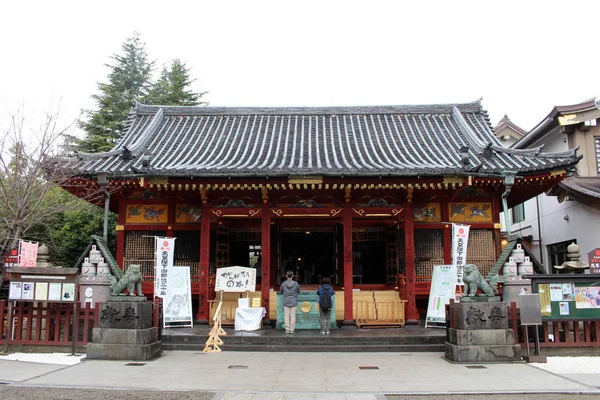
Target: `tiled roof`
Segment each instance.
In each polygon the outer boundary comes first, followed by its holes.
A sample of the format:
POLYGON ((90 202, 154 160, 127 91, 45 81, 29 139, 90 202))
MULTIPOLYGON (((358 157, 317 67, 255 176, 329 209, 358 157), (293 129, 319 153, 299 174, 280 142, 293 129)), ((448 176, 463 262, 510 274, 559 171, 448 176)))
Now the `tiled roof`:
POLYGON ((103 172, 114 178, 145 175, 195 177, 288 176, 293 175, 348 176, 410 176, 499 174, 508 170, 528 174, 573 165, 578 161, 574 151, 557 154, 544 154, 538 149, 517 150, 504 148, 493 133, 488 116, 478 102, 462 104, 355 107, 283 108, 239 108, 150 106, 138 104, 130 115, 124 137, 111 152, 96 154, 78 154, 77 167, 81 176, 93 176, 103 172))

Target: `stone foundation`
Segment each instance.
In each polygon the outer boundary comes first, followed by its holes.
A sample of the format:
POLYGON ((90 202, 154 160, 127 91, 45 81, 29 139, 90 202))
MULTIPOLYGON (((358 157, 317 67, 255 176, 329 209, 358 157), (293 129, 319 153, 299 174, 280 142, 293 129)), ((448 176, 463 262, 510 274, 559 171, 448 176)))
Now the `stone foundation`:
POLYGON ((120 299, 116 301, 109 301, 101 305, 100 312, 100 327, 94 328, 92 343, 88 343, 86 357, 90 359, 129 360, 150 360, 161 355, 161 343, 158 339, 158 333, 157 328, 152 326, 152 303, 145 301, 120 299))
POLYGON ((517 362, 521 360, 521 349, 519 345, 515 344, 513 331, 508 328, 507 302, 467 302, 454 304, 453 327, 449 331, 449 340, 445 345, 445 358, 451 362, 464 363, 494 363, 517 362))

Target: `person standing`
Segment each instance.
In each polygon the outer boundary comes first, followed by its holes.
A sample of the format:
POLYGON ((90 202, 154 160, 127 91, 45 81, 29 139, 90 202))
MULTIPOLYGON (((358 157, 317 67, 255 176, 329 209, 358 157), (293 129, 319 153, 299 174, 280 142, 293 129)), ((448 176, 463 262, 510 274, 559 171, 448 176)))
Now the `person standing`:
POLYGON ((284 323, 287 334, 294 334, 297 308, 297 297, 300 292, 300 288, 297 282, 293 280, 294 272, 289 269, 286 274, 287 279, 281 284, 280 291, 282 297, 284 312, 284 323))
POLYGON ((326 276, 322 278, 322 284, 316 291, 319 297, 318 299, 321 330, 321 334, 325 335, 329 335, 330 331, 331 323, 331 310, 333 306, 332 296, 334 295, 334 290, 330 285, 331 281, 330 277, 326 276))

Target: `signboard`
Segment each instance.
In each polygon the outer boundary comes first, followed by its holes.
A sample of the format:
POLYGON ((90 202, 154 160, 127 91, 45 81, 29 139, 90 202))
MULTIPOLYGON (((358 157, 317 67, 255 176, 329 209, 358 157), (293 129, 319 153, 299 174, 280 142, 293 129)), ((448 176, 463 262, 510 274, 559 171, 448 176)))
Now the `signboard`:
POLYGON ((575 318, 600 318, 600 281, 590 281, 588 282, 565 282, 537 283, 535 287, 539 295, 539 301, 542 318, 548 319, 575 318))
POLYGON ((31 242, 19 240, 19 267, 35 267, 37 258, 38 246, 38 242, 31 242))
POLYGON ((191 299, 192 299, 191 287, 190 266, 177 266, 172 268, 169 273, 169 278, 167 288, 167 294, 163 298, 164 311, 163 312, 163 327, 168 328, 170 323, 179 323, 175 326, 193 326, 192 309, 191 299))
POLYGON ((155 237, 155 269, 154 292, 154 297, 164 297, 167 293, 167 284, 169 272, 173 265, 175 238, 155 237))
POLYGON ((539 294, 518 294, 519 300, 520 316, 522 325, 541 325, 542 321, 540 309, 540 303, 539 294))
POLYGON ((588 253, 589 266, 590 264, 589 273, 592 274, 600 274, 600 248, 597 248, 588 253))
POLYGON ((238 292, 255 291, 256 277, 256 270, 257 269, 239 266, 232 266, 234 267, 218 268, 216 274, 216 280, 215 291, 238 292))
POLYGON ((75 302, 75 290, 77 278, 77 268, 46 268, 38 267, 34 268, 26 267, 12 267, 10 273, 9 300, 32 301, 40 301, 71 302, 75 302))
POLYGON ((434 266, 433 270, 428 307, 426 318, 425 327, 427 327, 428 323, 446 323, 445 307, 454 296, 455 292, 457 276, 455 265, 440 265, 438 266, 434 266))
POLYGON ((452 237, 452 247, 453 263, 456 267, 457 275, 457 285, 463 285, 463 270, 466 263, 466 256, 470 225, 453 224, 452 237))

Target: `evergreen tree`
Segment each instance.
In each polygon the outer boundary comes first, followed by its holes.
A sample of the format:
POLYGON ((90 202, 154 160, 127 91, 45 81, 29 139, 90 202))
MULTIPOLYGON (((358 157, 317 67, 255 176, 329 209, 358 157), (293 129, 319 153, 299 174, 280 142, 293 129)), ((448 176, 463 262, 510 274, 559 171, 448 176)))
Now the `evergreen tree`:
POLYGON ((109 83, 98 83, 99 93, 92 95, 98 106, 98 110, 86 112, 89 117, 87 121, 81 123, 82 127, 86 133, 86 137, 82 140, 77 141, 77 149, 86 152, 99 152, 111 150, 124 133, 124 127, 129 113, 135 101, 144 102, 151 86, 151 79, 154 65, 154 61, 149 61, 145 48, 145 43, 142 42, 138 33, 134 33, 133 37, 127 39, 122 46, 123 55, 114 54, 111 58, 115 61, 113 65, 107 64, 111 71, 108 76, 109 83))
POLYGON ((173 59, 169 69, 164 65, 159 79, 153 86, 148 96, 148 103, 158 105, 191 106, 204 105, 209 103, 199 101, 206 92, 198 93, 188 89, 195 80, 190 80, 190 71, 188 67, 178 59, 173 59))

